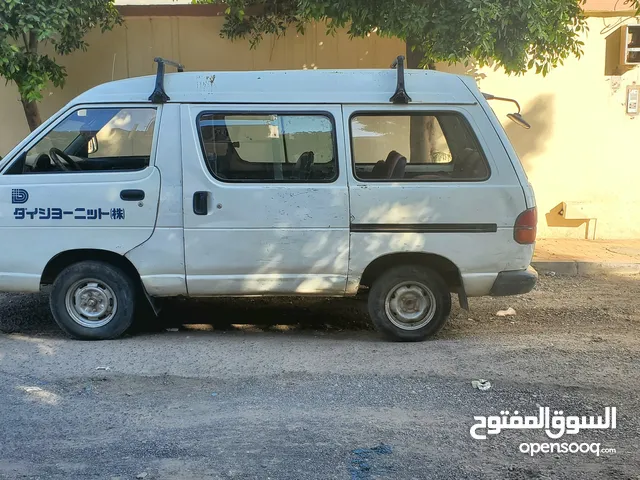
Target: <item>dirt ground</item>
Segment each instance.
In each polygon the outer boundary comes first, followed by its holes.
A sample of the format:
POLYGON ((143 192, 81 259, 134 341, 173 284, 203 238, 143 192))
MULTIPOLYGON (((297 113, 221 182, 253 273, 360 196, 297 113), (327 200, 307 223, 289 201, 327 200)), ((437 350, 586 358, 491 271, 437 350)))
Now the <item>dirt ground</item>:
POLYGON ((534 261, 579 261, 593 263, 628 264, 638 264, 640 260, 640 240, 635 239, 613 240, 590 240, 563 238, 548 238, 537 240, 535 247, 534 261))
POLYGON ((0 377, 0 478, 144 478, 401 479, 492 479, 593 478, 636 479, 640 470, 640 399, 640 277, 584 277, 542 276, 536 290, 524 296, 471 299, 470 313, 456 307, 448 324, 434 340, 412 344, 387 342, 370 329, 362 302, 348 299, 240 299, 169 303, 157 323, 143 325, 119 341, 83 342, 66 339, 52 321, 44 295, 4 295, 0 297, 0 377), (519 450, 522 443, 553 442, 541 431, 509 431, 477 441, 468 432, 476 415, 496 415, 505 408, 532 414, 542 405, 574 415, 602 415, 606 406, 617 406, 619 424, 615 430, 584 431, 563 437, 559 442, 597 443, 603 448, 615 448, 615 453, 538 454, 533 457, 519 450), (471 387, 472 379, 489 379, 493 386, 485 393, 471 387), (496 311, 512 306, 517 315, 497 318, 496 311))
MULTIPOLYGON (((530 334, 559 332, 598 338, 602 332, 612 335, 622 342, 631 341, 633 336, 628 333, 640 327, 640 276, 574 277, 541 275, 539 282, 530 294, 511 297, 483 297, 470 299, 470 312, 460 309, 454 294, 452 316, 436 339, 477 336, 499 337, 504 334, 526 333, 530 334), (509 306, 517 311, 516 317, 498 317, 494 313, 509 306)), ((163 332, 168 328, 204 331, 317 331, 323 333, 346 331, 373 330, 367 317, 365 300, 326 298, 233 298, 202 300, 168 300, 159 318, 137 326, 128 335, 133 337, 142 333, 163 332)), ((47 295, 20 295, 0 294, 0 331, 4 333, 22 333, 48 337, 63 337, 49 313, 47 295)))

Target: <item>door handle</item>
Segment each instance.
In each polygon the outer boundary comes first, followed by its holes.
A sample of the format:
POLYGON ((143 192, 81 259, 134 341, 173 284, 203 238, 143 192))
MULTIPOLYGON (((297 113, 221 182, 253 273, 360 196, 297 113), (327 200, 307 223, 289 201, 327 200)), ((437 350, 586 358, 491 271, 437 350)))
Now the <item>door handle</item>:
POLYGON ((143 190, 133 189, 127 189, 120 192, 120 198, 125 201, 140 201, 144 200, 145 196, 145 192, 143 190))
POLYGON ((198 191, 193 194, 193 210, 196 215, 207 215, 208 211, 208 202, 209 192, 203 191, 198 191))

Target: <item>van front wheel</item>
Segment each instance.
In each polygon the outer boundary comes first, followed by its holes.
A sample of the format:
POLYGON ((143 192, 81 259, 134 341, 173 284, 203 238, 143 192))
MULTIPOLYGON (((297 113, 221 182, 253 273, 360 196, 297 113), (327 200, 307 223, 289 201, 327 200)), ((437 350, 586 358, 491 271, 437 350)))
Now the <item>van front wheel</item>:
POLYGON ((439 274, 431 269, 414 266, 400 266, 391 269, 380 276, 373 284, 369 294, 368 302, 369 314, 376 329, 392 339, 402 341, 421 341, 437 333, 442 327, 450 314, 451 306, 451 297, 447 285, 439 274))
POLYGON ((93 261, 84 261, 69 266, 59 274, 54 282, 50 297, 50 306, 54 319, 61 329, 74 338, 99 340, 116 338, 125 332, 133 323, 136 293, 135 282, 120 269, 105 262, 93 261))

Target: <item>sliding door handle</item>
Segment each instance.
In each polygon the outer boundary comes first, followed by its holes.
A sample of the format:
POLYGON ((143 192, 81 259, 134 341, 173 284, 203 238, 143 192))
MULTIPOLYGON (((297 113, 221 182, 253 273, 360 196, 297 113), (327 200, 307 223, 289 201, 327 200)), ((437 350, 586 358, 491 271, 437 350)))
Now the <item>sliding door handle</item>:
POLYGON ((193 210, 194 214, 199 215, 208 215, 208 204, 209 192, 203 191, 199 191, 194 193, 193 198, 193 210))

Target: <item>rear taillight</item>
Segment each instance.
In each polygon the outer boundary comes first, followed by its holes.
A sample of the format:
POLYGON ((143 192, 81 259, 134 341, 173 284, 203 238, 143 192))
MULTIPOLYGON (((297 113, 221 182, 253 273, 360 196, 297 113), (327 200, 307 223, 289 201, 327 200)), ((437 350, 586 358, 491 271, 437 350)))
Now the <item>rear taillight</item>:
POLYGON ((517 218, 514 227, 514 240, 520 244, 531 244, 535 243, 537 231, 537 210, 535 206, 534 208, 528 209, 522 212, 517 218))

